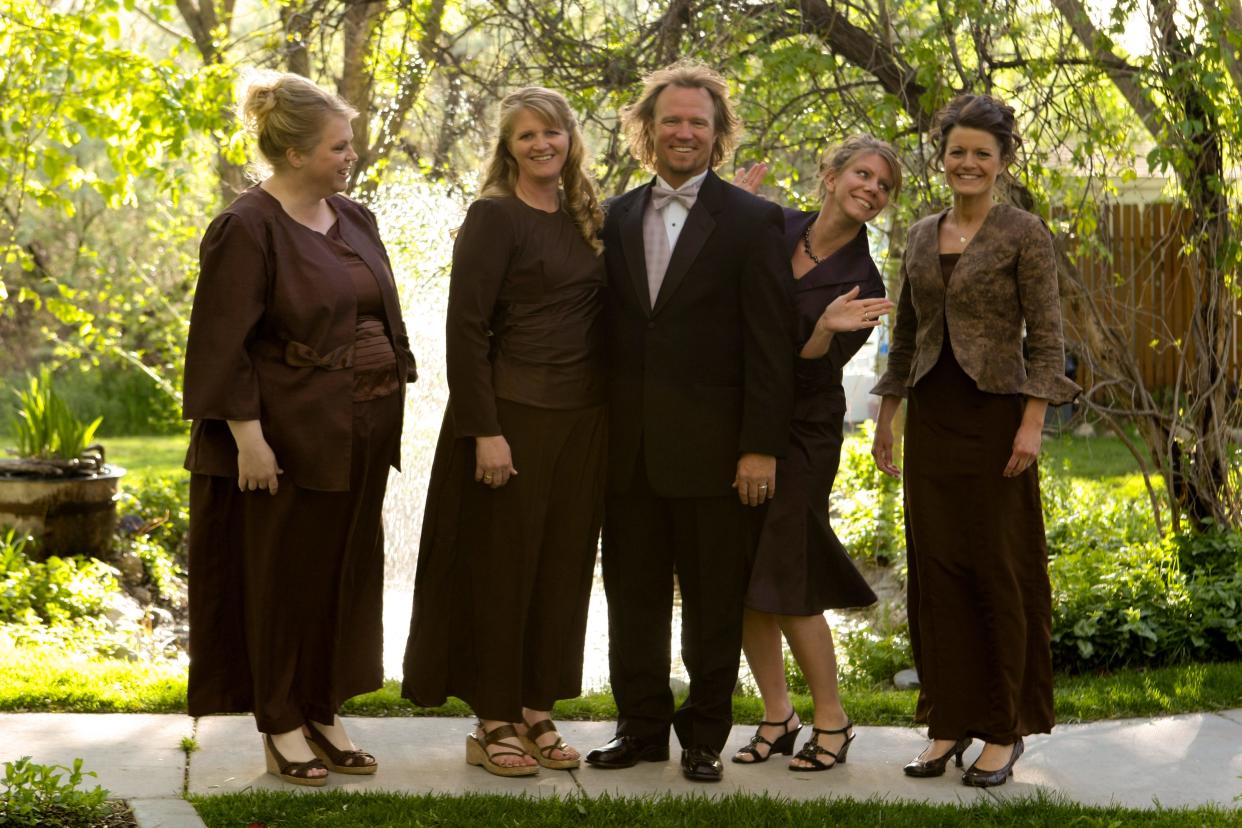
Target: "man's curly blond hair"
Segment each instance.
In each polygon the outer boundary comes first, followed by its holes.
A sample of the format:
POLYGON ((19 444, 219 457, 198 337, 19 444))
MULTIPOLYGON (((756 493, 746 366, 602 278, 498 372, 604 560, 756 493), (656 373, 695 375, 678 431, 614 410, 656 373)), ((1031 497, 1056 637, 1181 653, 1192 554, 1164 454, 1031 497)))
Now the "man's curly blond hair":
POLYGON ((621 122, 633 157, 648 170, 655 170, 656 152, 654 136, 655 104, 660 93, 670 86, 704 89, 710 94, 714 105, 714 123, 715 137, 709 166, 713 168, 732 152, 741 131, 741 121, 730 102, 727 83, 722 75, 705 64, 694 60, 685 59, 650 73, 644 79, 643 93, 638 101, 623 108, 621 112, 621 122))

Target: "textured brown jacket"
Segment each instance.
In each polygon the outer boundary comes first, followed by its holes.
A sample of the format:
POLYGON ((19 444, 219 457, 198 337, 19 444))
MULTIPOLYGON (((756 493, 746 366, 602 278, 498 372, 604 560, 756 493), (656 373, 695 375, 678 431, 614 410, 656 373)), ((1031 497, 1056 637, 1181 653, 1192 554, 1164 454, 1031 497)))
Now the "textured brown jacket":
MULTIPOLYGON (((185 361, 183 416, 194 421, 185 466, 191 472, 222 476, 237 476, 237 448, 225 421, 257 419, 287 478, 302 488, 325 491, 347 491, 351 461, 353 358, 357 306, 354 285, 324 236, 292 219, 273 196, 256 186, 242 194, 211 223, 200 245, 200 274, 195 294, 185 361)), ((397 357, 397 373, 412 382, 416 375, 390 266, 373 215, 365 207, 339 194, 328 199, 337 216, 341 238, 362 258, 377 278, 384 304, 386 326, 397 357)), ((395 452, 390 463, 397 468, 399 459, 395 452)))
POLYGON ((909 230, 902 281, 887 370, 871 394, 901 397, 938 363, 947 323, 955 358, 981 391, 1000 394, 1021 394, 1058 404, 1070 401, 1081 389, 1064 375, 1064 348, 1054 251, 1049 230, 1036 215, 1011 206, 995 204, 961 256, 946 288, 939 264, 939 225, 946 211, 921 219, 909 230), (1022 356, 1024 323, 1027 339, 1027 357, 1022 356))

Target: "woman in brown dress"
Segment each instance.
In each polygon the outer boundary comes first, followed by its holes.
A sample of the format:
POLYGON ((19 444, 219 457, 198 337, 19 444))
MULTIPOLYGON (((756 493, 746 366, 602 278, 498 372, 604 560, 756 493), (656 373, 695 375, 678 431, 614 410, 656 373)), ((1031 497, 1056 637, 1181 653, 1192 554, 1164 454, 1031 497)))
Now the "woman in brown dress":
POLYGON ((344 699, 381 687, 383 544, 380 518, 389 467, 398 465, 405 381, 415 378, 394 281, 372 212, 343 195, 354 160, 350 122, 358 113, 342 100, 297 75, 277 75, 253 83, 244 96, 243 113, 273 174, 242 194, 211 223, 204 237, 186 355, 183 415, 194 420, 186 466, 190 471, 190 715, 252 711, 264 740, 268 771, 294 784, 323 785, 329 769, 348 774, 375 773, 377 761, 354 746, 336 713, 344 699))
POLYGON ((448 403, 431 475, 416 574, 413 616, 405 657, 403 694, 417 704, 434 707, 452 695, 467 701, 481 721, 467 739, 467 761, 500 776, 526 776, 543 767, 563 770, 579 766, 578 752, 561 741, 548 714, 557 699, 579 696, 588 602, 602 513, 605 426, 600 317, 606 275, 597 234, 604 220, 587 167, 581 134, 565 99, 554 91, 530 86, 502 100, 499 133, 478 200, 471 205, 455 241, 447 323, 448 403))
POLYGON ((880 470, 895 476, 892 420, 902 397, 908 396, 904 463, 910 633, 921 687, 915 719, 928 724, 931 744, 904 769, 912 777, 938 776, 978 738, 986 744, 964 776, 965 784, 986 787, 1007 782, 1027 734, 1049 732, 1054 724, 1050 645, 1051 603, 1037 464, 1046 405, 1070 400, 1079 389, 1065 377, 1057 278, 1051 236, 1038 216, 993 201, 995 183, 1014 158, 1018 141, 1012 108, 987 95, 961 95, 937 114, 932 134, 954 202, 951 208, 917 222, 910 230, 888 369, 872 392, 883 396, 872 453, 880 470), (1028 357, 1022 356, 1024 327, 1028 357))
MULTIPOLYGON (((732 761, 746 764, 766 761, 774 751, 790 755, 801 727, 788 695, 781 641, 783 633, 807 681, 815 704, 813 734, 789 765, 793 771, 821 771, 845 761, 854 732, 839 698, 833 638, 823 613, 827 609, 870 605, 876 598, 828 524, 828 501, 840 460, 846 406, 842 369, 892 307, 869 251, 866 223, 876 217, 901 187, 901 166, 889 143, 861 134, 825 151, 819 167, 821 210, 810 212, 785 210, 786 244, 796 282, 793 291, 799 334, 794 416, 789 451, 777 464, 777 497, 767 506, 745 602, 743 643, 747 659, 764 702, 765 718, 748 744, 736 752, 732 761)), ((739 186, 756 188, 763 169, 753 169, 739 178, 739 186)))

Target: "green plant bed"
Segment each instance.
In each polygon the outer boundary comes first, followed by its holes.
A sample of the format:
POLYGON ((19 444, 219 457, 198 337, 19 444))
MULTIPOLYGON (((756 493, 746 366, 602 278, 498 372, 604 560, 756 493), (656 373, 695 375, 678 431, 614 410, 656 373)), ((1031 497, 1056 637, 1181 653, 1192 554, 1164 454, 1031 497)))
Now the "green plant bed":
POLYGON ((390 826, 563 826, 567 825, 612 826, 642 825, 647 828, 701 826, 875 826, 923 828, 938 826, 1109 826, 1139 824, 1153 828, 1171 828, 1237 825, 1237 814, 1214 808, 1151 810, 1088 807, 1040 797, 997 805, 986 801, 966 806, 844 799, 797 801, 763 795, 736 794, 718 799, 673 796, 573 798, 470 794, 459 796, 380 793, 317 792, 312 795, 265 791, 190 798, 209 828, 225 828, 260 822, 268 828, 386 828, 390 826))

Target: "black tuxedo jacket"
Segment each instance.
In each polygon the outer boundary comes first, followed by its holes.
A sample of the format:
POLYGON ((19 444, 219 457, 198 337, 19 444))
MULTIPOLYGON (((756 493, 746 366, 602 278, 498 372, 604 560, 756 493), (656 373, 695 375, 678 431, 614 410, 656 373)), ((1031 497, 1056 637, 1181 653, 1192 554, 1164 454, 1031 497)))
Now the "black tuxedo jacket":
POLYGON ((642 225, 651 182, 611 200, 603 233, 610 294, 606 313, 609 347, 609 489, 620 494, 628 489, 642 461, 654 493, 669 497, 713 497, 731 494, 739 454, 749 452, 783 456, 788 441, 793 399, 795 348, 791 291, 793 280, 783 241, 782 209, 725 182, 709 171, 677 242, 654 307, 648 295, 642 225))

